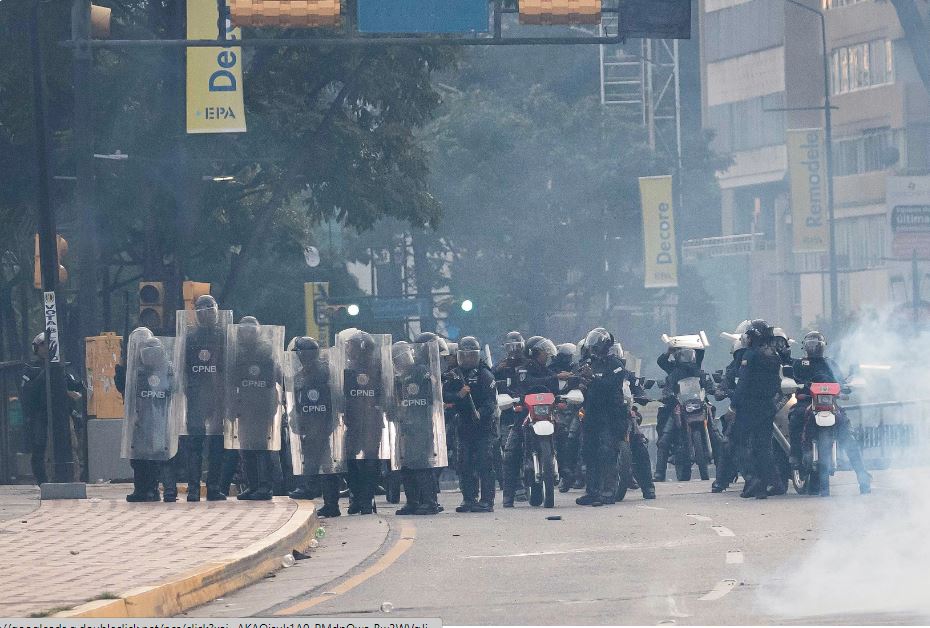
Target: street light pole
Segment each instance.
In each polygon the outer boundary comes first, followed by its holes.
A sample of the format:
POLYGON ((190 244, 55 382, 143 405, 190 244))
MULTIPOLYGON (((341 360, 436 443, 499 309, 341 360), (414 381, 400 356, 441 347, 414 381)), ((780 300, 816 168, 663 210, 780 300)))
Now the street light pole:
POLYGON ((824 13, 797 0, 784 0, 787 2, 817 15, 820 21, 820 27, 822 43, 824 104, 824 134, 826 157, 828 227, 829 231, 829 273, 830 295, 830 319, 835 330, 839 308, 837 263, 836 254, 835 216, 833 169, 832 130, 832 109, 830 97, 829 66, 829 61, 824 13))

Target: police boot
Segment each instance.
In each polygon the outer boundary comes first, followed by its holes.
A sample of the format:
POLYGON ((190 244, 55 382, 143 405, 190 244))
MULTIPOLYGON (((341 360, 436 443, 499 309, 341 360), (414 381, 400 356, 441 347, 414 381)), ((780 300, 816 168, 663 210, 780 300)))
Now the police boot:
POLYGON ((206 497, 207 501, 225 501, 228 497, 217 489, 211 489, 209 486, 208 488, 206 497))
POLYGON ((715 480, 712 484, 711 493, 720 493, 726 490, 727 486, 718 480, 715 480))
POLYGON ((329 518, 341 516, 341 512, 337 504, 326 504, 316 512, 319 517, 329 518))
POLYGON ((465 499, 456 509, 456 513, 467 513, 472 512, 474 507, 477 505, 477 501, 473 500, 465 499))
POLYGON ((287 493, 291 499, 300 500, 311 500, 316 497, 310 489, 306 487, 299 487, 287 493))
POLYGON ((580 490, 585 488, 585 482, 583 474, 579 473, 575 479, 572 485, 572 489, 580 490))
POLYGON ((604 504, 600 501, 600 495, 585 494, 575 500, 577 505, 586 506, 600 506, 604 504))
POLYGON ((406 504, 395 512, 396 515, 411 515, 416 514, 420 504, 417 493, 417 487, 411 477, 405 476, 403 483, 403 490, 406 500, 406 504))
POLYGON ((571 488, 573 483, 572 478, 570 473, 563 473, 559 483, 558 488, 559 492, 564 493, 568 492, 571 488))

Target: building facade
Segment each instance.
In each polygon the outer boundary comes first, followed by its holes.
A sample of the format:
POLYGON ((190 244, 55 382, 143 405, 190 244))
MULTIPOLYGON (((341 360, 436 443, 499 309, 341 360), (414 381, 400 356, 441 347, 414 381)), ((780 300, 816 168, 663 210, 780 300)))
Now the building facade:
MULTIPOLYGON (((823 128, 823 58, 819 17, 812 12, 782 0, 701 0, 700 19, 703 124, 715 133, 715 149, 733 156, 733 166, 717 175, 722 192, 720 238, 685 242, 682 258, 733 291, 721 308, 734 319, 752 316, 768 317, 797 332, 830 317, 828 253, 795 253, 792 242, 792 218, 786 138, 788 129, 823 128)), ((825 13, 833 129, 835 229, 840 313, 851 314, 868 305, 909 301, 911 263, 897 262, 892 253, 892 229, 886 194, 889 176, 927 174, 930 100, 919 76, 892 3, 869 0, 798 0, 825 13)))

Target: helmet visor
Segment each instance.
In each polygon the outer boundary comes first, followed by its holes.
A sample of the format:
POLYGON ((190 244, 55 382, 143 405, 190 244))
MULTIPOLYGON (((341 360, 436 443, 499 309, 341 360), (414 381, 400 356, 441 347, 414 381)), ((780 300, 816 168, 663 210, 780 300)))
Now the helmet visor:
POLYGON ((456 354, 459 366, 466 369, 476 368, 479 365, 481 350, 465 349, 459 349, 456 354))

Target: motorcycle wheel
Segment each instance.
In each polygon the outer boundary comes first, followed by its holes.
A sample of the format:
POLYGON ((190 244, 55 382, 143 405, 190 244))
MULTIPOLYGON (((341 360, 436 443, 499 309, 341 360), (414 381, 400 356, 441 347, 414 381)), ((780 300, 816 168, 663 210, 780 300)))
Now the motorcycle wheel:
POLYGON ((701 480, 709 480, 708 461, 708 453, 706 450, 706 445, 703 430, 695 430, 691 432, 692 445, 694 453, 694 462, 698 467, 701 480))
POLYGON ((539 453, 542 469, 543 506, 546 508, 554 508, 554 495, 556 482, 555 461, 555 455, 552 446, 552 442, 548 440, 542 439, 539 443, 539 453))
POLYGON ((623 441, 619 445, 618 458, 619 482, 616 494, 616 501, 621 501, 625 498, 633 477, 632 472, 632 455, 629 442, 623 441))
POLYGON ((830 489, 830 477, 832 470, 833 441, 834 437, 832 429, 825 429, 821 428, 817 438, 818 454, 817 470, 819 482, 819 495, 829 495, 830 489))

